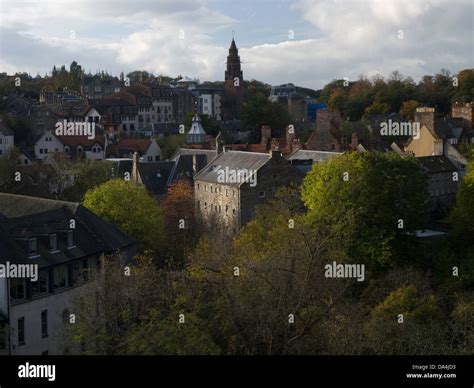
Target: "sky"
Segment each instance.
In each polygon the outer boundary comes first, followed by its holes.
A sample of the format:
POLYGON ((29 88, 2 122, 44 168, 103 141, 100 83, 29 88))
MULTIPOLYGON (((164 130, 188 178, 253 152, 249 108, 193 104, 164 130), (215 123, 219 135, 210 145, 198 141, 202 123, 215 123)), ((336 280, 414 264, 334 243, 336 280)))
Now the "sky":
POLYGON ((357 80, 361 74, 370 77, 377 74, 387 77, 394 70, 417 81, 425 74, 433 75, 444 68, 455 74, 460 70, 474 67, 474 0, 237 0, 63 0, 49 1, 0 0, 0 72, 27 72, 33 75, 50 73, 53 66, 68 65, 74 60, 93 73, 100 69, 117 75, 122 71, 144 70, 174 77, 179 75, 211 81, 223 80, 227 53, 233 34, 241 57, 244 79, 255 79, 274 85, 292 82, 297 85, 318 89, 335 79, 357 80))

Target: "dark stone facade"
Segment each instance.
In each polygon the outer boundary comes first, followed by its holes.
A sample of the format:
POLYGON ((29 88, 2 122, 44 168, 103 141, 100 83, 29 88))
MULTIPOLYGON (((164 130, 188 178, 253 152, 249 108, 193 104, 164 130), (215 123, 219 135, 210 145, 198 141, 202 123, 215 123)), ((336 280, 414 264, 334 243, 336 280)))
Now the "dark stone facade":
MULTIPOLYGON (((200 179, 199 173, 195 178, 194 187, 195 195, 196 213, 204 226, 229 234, 235 234, 248 222, 256 216, 256 206, 274 198, 278 188, 292 185, 296 187, 301 184, 303 175, 290 164, 282 155, 280 151, 271 151, 268 155, 267 160, 260 164, 257 170, 257 181, 253 188, 249 182, 240 185, 207 181, 200 179)), ((230 151, 226 153, 233 153, 241 158, 243 153, 245 158, 265 158, 266 154, 247 152, 230 151)), ((211 163, 224 167, 219 157, 211 163)), ((210 168, 208 166, 202 170, 210 168)))

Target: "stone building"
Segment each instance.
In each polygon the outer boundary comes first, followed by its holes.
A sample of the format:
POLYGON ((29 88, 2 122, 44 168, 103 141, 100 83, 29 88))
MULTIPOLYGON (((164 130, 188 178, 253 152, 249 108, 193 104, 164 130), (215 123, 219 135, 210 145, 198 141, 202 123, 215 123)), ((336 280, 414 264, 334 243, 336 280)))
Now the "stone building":
POLYGON ((431 215, 437 217, 446 215, 449 209, 453 207, 456 201, 456 196, 460 179, 460 175, 458 170, 454 164, 446 156, 440 155, 432 156, 418 157, 417 159, 420 163, 422 167, 427 173, 429 177, 429 208, 431 215))
POLYGON ((316 125, 314 130, 305 144, 304 149, 310 150, 336 152, 344 152, 348 147, 343 137, 341 116, 338 112, 327 110, 329 109, 319 109, 316 118, 316 125))
POLYGON ((281 152, 275 150, 268 153, 245 152, 239 151, 227 151, 220 154, 199 172, 194 176, 194 185, 196 214, 205 226, 221 231, 227 234, 235 234, 248 222, 255 217, 256 206, 274 197, 278 188, 291 185, 299 185, 302 180, 302 174, 283 158, 281 152))
MULTIPOLYGON (((451 116, 454 118, 460 118, 464 120, 468 128, 472 129, 474 128, 473 124, 474 112, 474 104, 473 102, 467 103, 461 103, 457 102, 452 105, 452 112, 451 116)), ((471 142, 474 143, 474 139, 472 139, 471 142)))

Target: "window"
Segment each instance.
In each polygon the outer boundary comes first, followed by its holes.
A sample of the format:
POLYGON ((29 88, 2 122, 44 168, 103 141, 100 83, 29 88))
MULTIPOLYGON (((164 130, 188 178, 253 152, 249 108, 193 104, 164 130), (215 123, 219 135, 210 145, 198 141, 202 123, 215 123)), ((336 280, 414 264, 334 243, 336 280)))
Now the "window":
POLYGON ((67 286, 67 276, 68 274, 67 267, 63 265, 54 268, 53 273, 54 285, 54 289, 58 289, 63 288, 67 286))
POLYGON ((36 296, 44 294, 48 292, 49 275, 48 271, 44 270, 41 271, 39 271, 38 278, 39 279, 35 282, 31 282, 31 286, 32 296, 36 296))
POLYGON ((265 198, 265 191, 261 191, 258 193, 258 197, 261 198, 265 198))
POLYGON ((47 310, 43 310, 41 313, 41 334, 42 338, 47 338, 48 336, 48 312, 47 310))
POLYGON ((14 301, 21 300, 25 298, 25 280, 20 278, 12 278, 10 281, 10 297, 12 301, 14 301))
POLYGON ((37 238, 30 238, 29 241, 29 256, 32 257, 36 256, 38 255, 37 242, 37 238))
POLYGON ((74 232, 73 230, 69 230, 68 233, 68 248, 70 249, 75 247, 74 242, 74 232))
POLYGON ((58 251, 58 244, 57 235, 55 234, 51 234, 50 237, 50 250, 51 252, 55 252, 58 251))
POLYGON ((25 344, 25 318, 23 317, 17 320, 19 321, 17 322, 18 326, 18 332, 17 330, 18 336, 18 345, 20 346, 25 344))

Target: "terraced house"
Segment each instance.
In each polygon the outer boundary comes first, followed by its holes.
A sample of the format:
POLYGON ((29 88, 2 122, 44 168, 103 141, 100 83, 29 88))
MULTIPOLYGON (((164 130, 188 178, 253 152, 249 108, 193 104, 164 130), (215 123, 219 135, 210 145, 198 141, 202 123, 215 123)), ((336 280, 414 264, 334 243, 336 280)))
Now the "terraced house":
POLYGON ((62 325, 70 324, 71 302, 75 295, 85 289, 92 279, 93 270, 98 267, 100 255, 123 253, 126 260, 131 260, 135 253, 135 242, 129 237, 112 225, 95 215, 80 204, 0 193, 0 266, 36 268, 36 277, 27 276, 0 276, 0 348, 0 354, 24 355, 57 354, 62 353, 61 340, 62 325))

